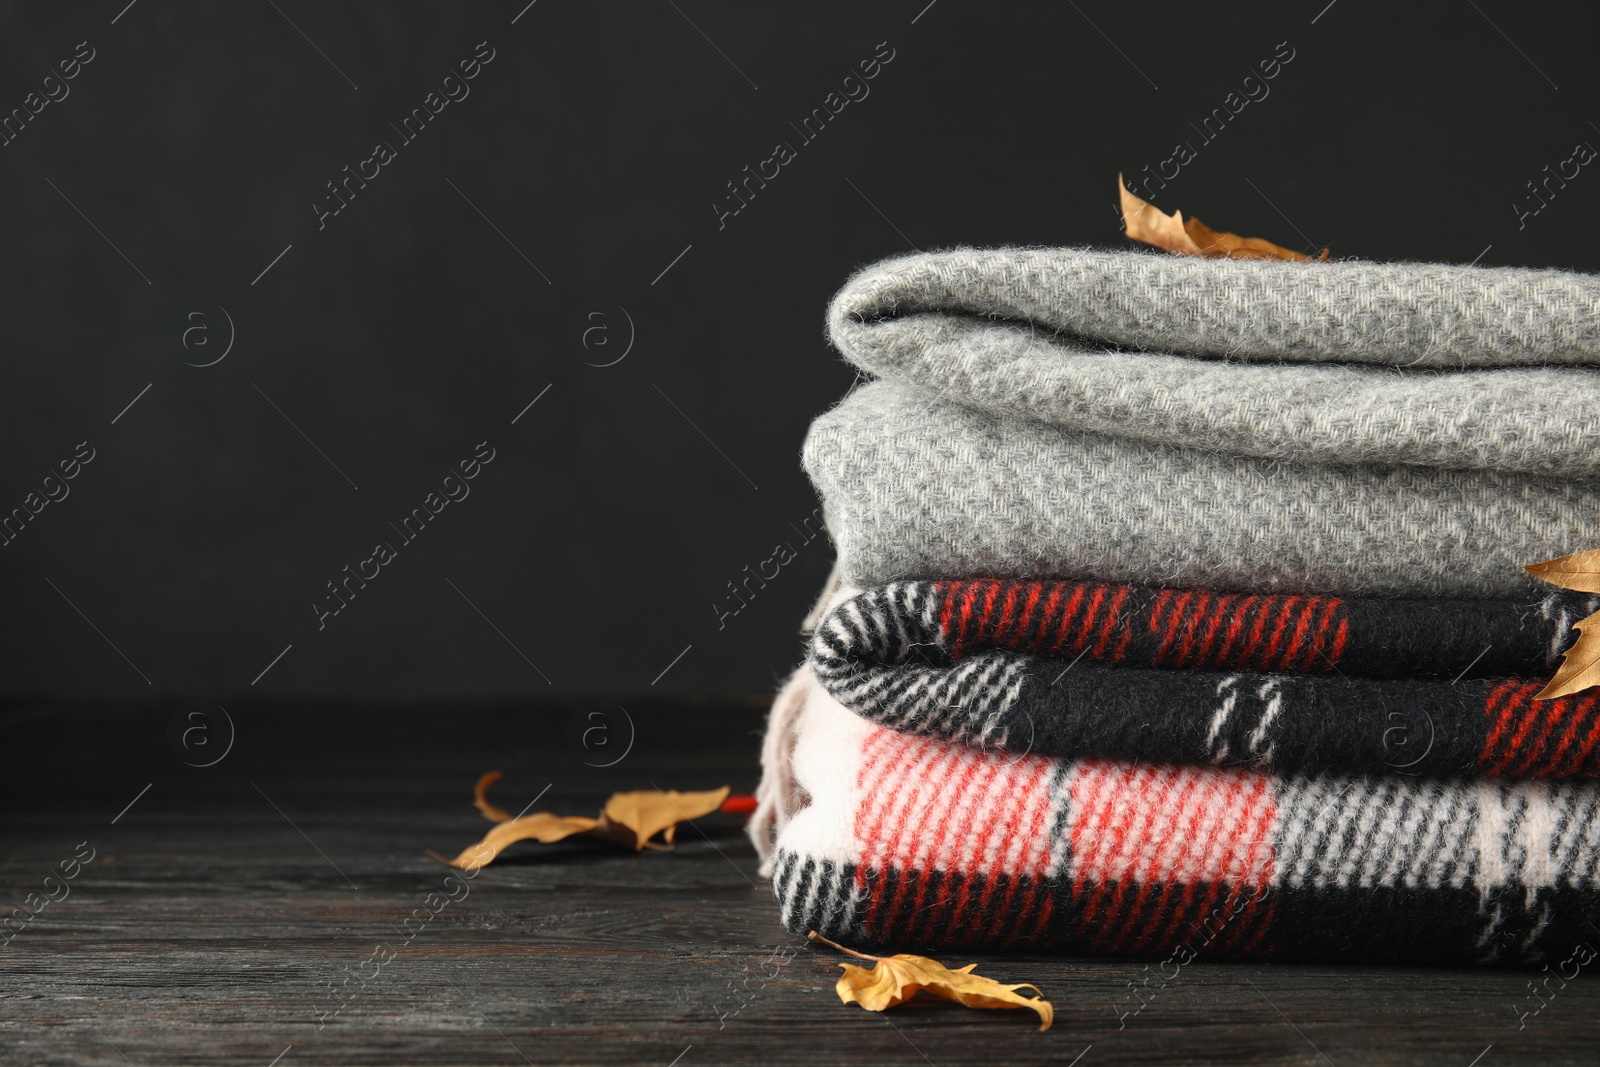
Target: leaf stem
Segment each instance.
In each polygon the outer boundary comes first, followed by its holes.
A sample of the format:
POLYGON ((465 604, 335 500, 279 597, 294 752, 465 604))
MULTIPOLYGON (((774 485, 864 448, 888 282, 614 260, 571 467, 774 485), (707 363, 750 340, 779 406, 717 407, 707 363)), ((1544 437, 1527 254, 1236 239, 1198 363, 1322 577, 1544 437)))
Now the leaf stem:
POLYGON ((884 958, 864 953, 848 948, 820 935, 814 931, 809 931, 808 936, 811 940, 821 942, 842 952, 862 959, 882 962, 884 958))

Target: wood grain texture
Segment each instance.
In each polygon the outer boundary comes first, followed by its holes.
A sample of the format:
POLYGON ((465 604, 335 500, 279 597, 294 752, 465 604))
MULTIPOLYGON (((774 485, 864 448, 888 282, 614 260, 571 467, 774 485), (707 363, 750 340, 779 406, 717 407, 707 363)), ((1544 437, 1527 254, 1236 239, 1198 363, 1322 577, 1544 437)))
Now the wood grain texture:
POLYGON ((482 769, 504 768, 496 799, 515 812, 549 786, 536 808, 588 814, 615 788, 752 788, 761 712, 750 706, 629 706, 639 733, 630 755, 606 770, 584 766, 565 742, 569 708, 268 706, 229 704, 239 733, 233 752, 211 769, 185 767, 165 747, 166 707, 17 705, 0 712, 9 746, 0 820, 0 913, 18 906, 84 840, 97 851, 60 901, 48 904, 0 952, 0 1064, 64 1064, 308 1064, 708 1064, 712 1063, 1093 1064, 1589 1064, 1600 1032, 1600 984, 1585 975, 1556 990, 1520 1030, 1517 1010, 1531 1008, 1530 972, 1189 964, 1136 1014, 1130 984, 1146 977, 1145 962, 1026 956, 961 956, 999 979, 1036 982, 1056 1004, 1056 1026, 1040 1035, 1024 1013, 980 1013, 920 1000, 880 1017, 837 1002, 837 955, 786 935, 736 819, 714 815, 683 831, 676 852, 632 855, 589 842, 517 846, 407 938, 405 918, 438 905, 449 870, 424 852, 454 853, 488 826, 471 806, 471 785, 482 769), (113 825, 112 820, 147 783, 152 787, 113 825))

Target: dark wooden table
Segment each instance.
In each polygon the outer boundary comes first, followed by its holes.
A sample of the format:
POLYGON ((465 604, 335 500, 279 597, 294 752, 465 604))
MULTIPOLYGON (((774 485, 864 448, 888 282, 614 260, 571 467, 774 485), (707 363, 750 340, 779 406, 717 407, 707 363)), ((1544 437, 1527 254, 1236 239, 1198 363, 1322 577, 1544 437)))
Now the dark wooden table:
POLYGON ((7 759, 0 829, 0 915, 23 904, 64 861, 74 873, 0 951, 0 1064, 490 1064, 619 1063, 687 1067, 716 1063, 1080 1064, 1207 1063, 1385 1064, 1592 1064, 1600 1060, 1600 983, 1584 976, 1558 989, 1535 1016, 1526 972, 1192 963, 1136 1016, 1129 982, 1143 976, 1144 963, 1078 958, 962 956, 996 978, 1037 983, 1056 1005, 1056 1026, 1041 1035, 1025 1013, 983 1013, 922 1001, 879 1016, 837 1002, 837 955, 785 934, 736 818, 717 815, 684 829, 677 852, 633 855, 588 842, 522 846, 446 900, 447 869, 425 852, 455 853, 488 827, 469 802, 476 775, 496 766, 507 772, 495 796, 514 812, 545 791, 536 808, 592 814, 613 789, 753 787, 761 710, 750 704, 630 704, 634 745, 614 766, 569 740, 572 706, 292 706, 225 701, 237 734, 227 757, 205 769, 185 765, 167 742, 172 705, 14 703, 2 712, 7 759))

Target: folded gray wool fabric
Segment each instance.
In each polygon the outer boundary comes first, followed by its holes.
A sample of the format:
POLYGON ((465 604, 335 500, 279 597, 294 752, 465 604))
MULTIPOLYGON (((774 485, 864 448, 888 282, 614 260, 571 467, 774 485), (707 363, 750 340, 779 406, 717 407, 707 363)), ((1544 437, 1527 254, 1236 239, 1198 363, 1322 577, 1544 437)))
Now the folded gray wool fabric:
POLYGON ((1322 592, 1387 596, 1517 597, 1538 586, 1522 567, 1600 542, 1600 480, 1542 477, 1505 471, 1284 461, 1084 431, 955 403, 927 390, 886 381, 865 384, 813 423, 804 447, 804 465, 822 497, 844 583, 861 586, 914 578, 1057 577, 1254 592, 1322 592))
POLYGON ((851 362, 875 376, 927 387, 965 404, 1119 438, 1303 463, 1371 463, 1583 477, 1600 477, 1600 278, 1566 271, 1353 262, 1297 263, 1197 259, 1157 253, 1053 249, 956 250, 891 259, 858 272, 835 298, 827 315, 830 339, 851 362))

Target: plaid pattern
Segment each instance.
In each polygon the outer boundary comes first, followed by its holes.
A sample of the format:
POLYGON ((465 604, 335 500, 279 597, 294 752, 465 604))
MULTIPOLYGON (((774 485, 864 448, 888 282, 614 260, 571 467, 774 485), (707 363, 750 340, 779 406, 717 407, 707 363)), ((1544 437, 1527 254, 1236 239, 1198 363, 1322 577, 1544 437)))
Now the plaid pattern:
POLYGON ((1338 673, 1351 677, 1477 677, 1549 675, 1575 637, 1571 624, 1600 608, 1600 597, 1558 591, 1539 600, 1378 599, 1286 594, 1244 595, 1197 589, 1149 588, 1101 582, 1010 579, 898 583, 865 591, 857 607, 880 624, 905 630, 911 644, 936 648, 953 659, 997 649, 1127 666, 1305 673, 1338 673))
POLYGON ((1182 946, 1214 956, 1460 963, 1535 963, 1593 933, 1585 917, 1600 910, 1600 786, 1285 776, 1212 768, 1003 755, 875 727, 814 689, 803 712, 795 754, 798 781, 811 800, 778 835, 773 880, 784 926, 855 943, 891 944, 903 951, 957 945, 1162 954, 1182 946))
POLYGON ((1573 638, 1572 624, 1597 598, 1556 596, 1542 602, 1348 601, 1326 597, 1225 597, 1199 590, 1148 590, 1096 583, 1041 581, 900 582, 868 590, 836 606, 813 633, 811 665, 820 681, 844 706, 883 726, 996 750, 1068 757, 1196 763, 1290 773, 1399 773, 1428 776, 1575 779, 1600 777, 1600 691, 1535 702, 1543 682, 1518 678, 1349 677, 1346 670, 1391 674, 1407 666, 1466 675, 1483 661, 1543 672, 1573 638))

